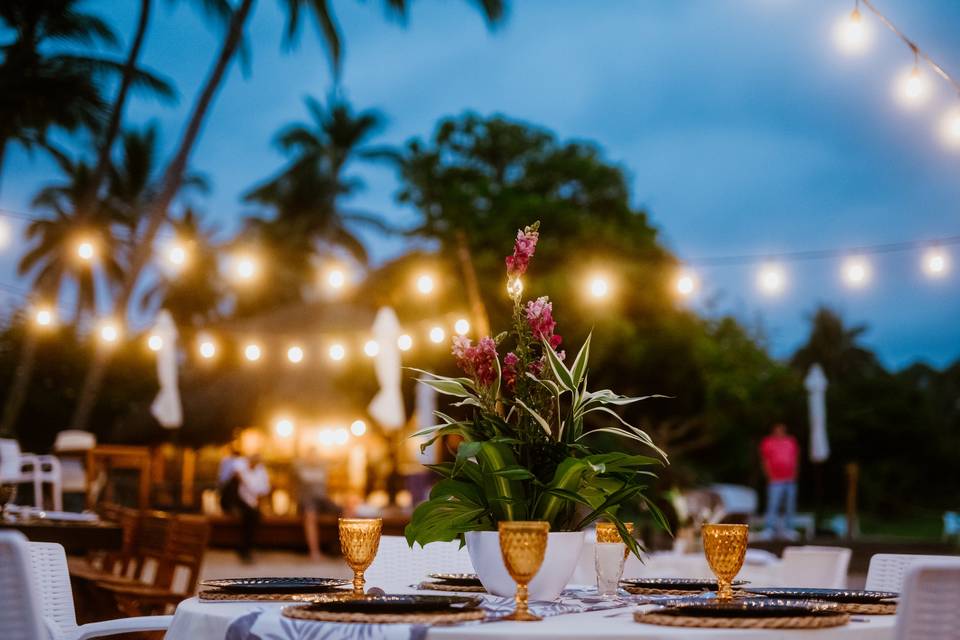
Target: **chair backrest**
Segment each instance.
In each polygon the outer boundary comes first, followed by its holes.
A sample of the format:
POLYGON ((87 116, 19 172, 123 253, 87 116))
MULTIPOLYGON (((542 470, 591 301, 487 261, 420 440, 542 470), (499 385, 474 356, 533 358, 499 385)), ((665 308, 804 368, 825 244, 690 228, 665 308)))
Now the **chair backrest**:
POLYGON ((7 481, 18 480, 21 476, 21 451, 17 439, 0 439, 0 481, 7 481))
POLYGON ((782 586, 817 588, 830 588, 841 589, 846 587, 847 571, 852 553, 849 548, 835 547, 786 547, 783 552, 780 570, 782 586))
POLYGON ((169 588, 179 593, 192 594, 196 587, 210 532, 210 524, 204 516, 192 515, 178 515, 173 519, 166 542, 166 550, 154 584, 169 588), (180 580, 176 580, 179 576, 185 576, 180 580))
POLYGON ((903 584, 902 598, 898 607, 895 640, 956 640, 960 627, 960 573, 960 559, 947 557, 936 560, 915 561, 907 571, 903 584))
POLYGON ((365 574, 368 587, 379 587, 388 591, 403 590, 426 579, 430 572, 460 573, 473 573, 474 570, 465 547, 461 549, 459 542, 434 542, 421 547, 410 548, 405 538, 401 536, 382 536, 376 558, 365 574))
POLYGON ((915 564, 921 562, 929 562, 948 561, 957 557, 953 556, 927 555, 911 554, 874 554, 870 560, 864 589, 871 590, 901 592, 903 588, 903 583, 908 570, 915 564))
POLYGON ((58 432, 52 449, 57 452, 68 451, 83 451, 93 449, 96 445, 96 435, 88 431, 69 429, 58 432))
POLYGON ((54 543, 30 542, 29 549, 33 583, 40 602, 40 608, 44 621, 62 634, 77 627, 74 605, 66 556, 62 545, 54 543))
POLYGON ((31 577, 29 543, 21 533, 14 531, 0 531, 0 604, 0 629, 5 640, 42 640, 46 637, 39 605, 39 598, 35 591, 31 577))

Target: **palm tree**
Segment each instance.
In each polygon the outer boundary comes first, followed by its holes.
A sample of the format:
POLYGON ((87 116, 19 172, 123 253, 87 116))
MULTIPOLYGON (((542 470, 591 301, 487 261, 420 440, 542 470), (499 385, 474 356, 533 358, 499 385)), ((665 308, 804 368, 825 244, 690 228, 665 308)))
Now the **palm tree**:
MULTIPOLYGON (((101 18, 78 9, 81 0, 7 0, 0 4, 0 23, 16 35, 12 41, 0 45, 4 55, 0 68, 0 171, 8 142, 18 142, 27 147, 45 146, 48 131, 52 126, 74 131, 84 127, 98 132, 107 116, 108 106, 98 80, 105 73, 121 73, 121 88, 123 100, 131 86, 144 86, 160 96, 170 97, 174 94, 170 84, 135 67, 135 56, 124 64, 103 57, 62 53, 48 54, 41 50, 43 45, 52 41, 69 44, 114 46, 117 42, 116 35, 101 18)), ((118 128, 120 121, 111 116, 110 125, 118 128)), ((137 56, 142 37, 135 41, 137 56)), ((141 19, 145 31, 145 14, 141 19)))
MULTIPOLYGON (((125 311, 141 271, 149 258, 151 245, 163 222, 170 204, 177 192, 192 151, 216 94, 225 77, 226 71, 238 51, 254 0, 240 0, 230 18, 224 39, 215 61, 193 108, 177 150, 167 167, 159 190, 149 210, 147 223, 143 239, 134 255, 125 280, 116 298, 115 309, 125 311)), ((341 57, 341 38, 329 0, 281 0, 286 7, 287 21, 284 40, 290 45, 295 43, 302 25, 301 15, 305 11, 312 12, 327 46, 335 70, 339 68, 341 57)), ((109 360, 109 353, 103 352, 96 357, 86 377, 71 423, 72 428, 84 428, 95 403, 109 360)), ((480 9, 490 26, 494 25, 504 16, 505 0, 472 0, 480 9)), ((407 14, 408 0, 383 0, 389 9, 402 17, 407 14)))
POLYGON ((868 328, 862 325, 851 327, 846 326, 839 314, 826 307, 819 307, 811 319, 811 332, 807 342, 796 351, 791 360, 791 365, 805 373, 815 363, 819 363, 830 380, 848 377, 869 375, 882 371, 881 366, 872 352, 861 345, 860 338, 868 328))

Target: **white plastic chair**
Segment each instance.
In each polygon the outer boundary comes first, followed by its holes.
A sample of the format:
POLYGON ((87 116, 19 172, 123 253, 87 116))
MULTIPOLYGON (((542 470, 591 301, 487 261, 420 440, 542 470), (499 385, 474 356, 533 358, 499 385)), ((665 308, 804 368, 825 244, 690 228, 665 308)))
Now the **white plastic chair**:
POLYGON ((418 545, 411 549, 403 536, 382 536, 376 558, 365 573, 367 587, 379 587, 388 592, 399 592, 410 591, 410 587, 426 579, 430 572, 459 573, 475 573, 466 548, 460 548, 459 542, 434 542, 422 547, 418 545))
POLYGON ((909 569, 915 564, 922 562, 947 562, 957 559, 953 556, 908 554, 874 554, 870 560, 865 585, 865 590, 871 590, 897 592, 902 592, 905 577, 909 569))
POLYGON ((40 614, 38 597, 32 588, 31 573, 27 538, 17 531, 0 531, 0 609, 0 634, 6 640, 44 640, 46 636, 40 614))
POLYGON ((925 560, 914 562, 907 571, 903 584, 903 594, 898 608, 895 635, 896 640, 956 640, 960 631, 960 579, 960 559, 943 557, 938 560, 925 560))
POLYGON ((39 601, 39 609, 50 640, 81 640, 124 633, 148 631, 163 631, 168 629, 173 619, 172 615, 131 617, 77 625, 66 557, 63 547, 55 543, 30 542, 29 549, 32 582, 39 601))
POLYGON ((38 508, 43 509, 43 490, 45 484, 52 484, 53 510, 62 511, 62 473, 59 459, 55 456, 47 455, 37 455, 22 452, 16 439, 0 439, 0 481, 16 483, 32 483, 34 490, 34 505, 38 508))
POLYGON ((835 547, 786 547, 783 551, 778 580, 780 586, 841 589, 846 587, 847 571, 852 553, 849 548, 835 547))

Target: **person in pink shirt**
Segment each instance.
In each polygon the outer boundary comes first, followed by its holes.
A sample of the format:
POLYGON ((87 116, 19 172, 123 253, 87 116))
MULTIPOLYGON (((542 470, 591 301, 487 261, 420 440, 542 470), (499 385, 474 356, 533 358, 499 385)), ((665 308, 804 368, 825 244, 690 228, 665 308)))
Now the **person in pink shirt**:
POLYGON ((764 471, 768 482, 765 534, 768 538, 771 534, 779 538, 793 539, 797 536, 792 527, 792 522, 796 509, 797 487, 797 474, 799 458, 799 446, 795 438, 788 433, 786 425, 779 423, 773 426, 771 433, 763 439, 759 448, 764 471), (784 515, 782 520, 778 517, 782 507, 784 515))

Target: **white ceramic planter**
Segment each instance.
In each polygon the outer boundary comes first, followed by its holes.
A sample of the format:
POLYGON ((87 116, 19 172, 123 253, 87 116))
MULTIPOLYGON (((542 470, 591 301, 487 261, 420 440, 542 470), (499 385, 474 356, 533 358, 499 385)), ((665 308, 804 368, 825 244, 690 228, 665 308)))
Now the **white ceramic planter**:
MULTIPOLYGON (((583 547, 584 531, 577 532, 552 532, 548 534, 548 541, 543 564, 529 585, 529 600, 551 601, 557 598, 568 583, 576 568, 583 547)), ((486 590, 494 595, 503 596, 514 596, 516 588, 516 584, 509 574, 503 562, 499 544, 499 533, 495 531, 466 532, 466 542, 472 564, 486 590)))

